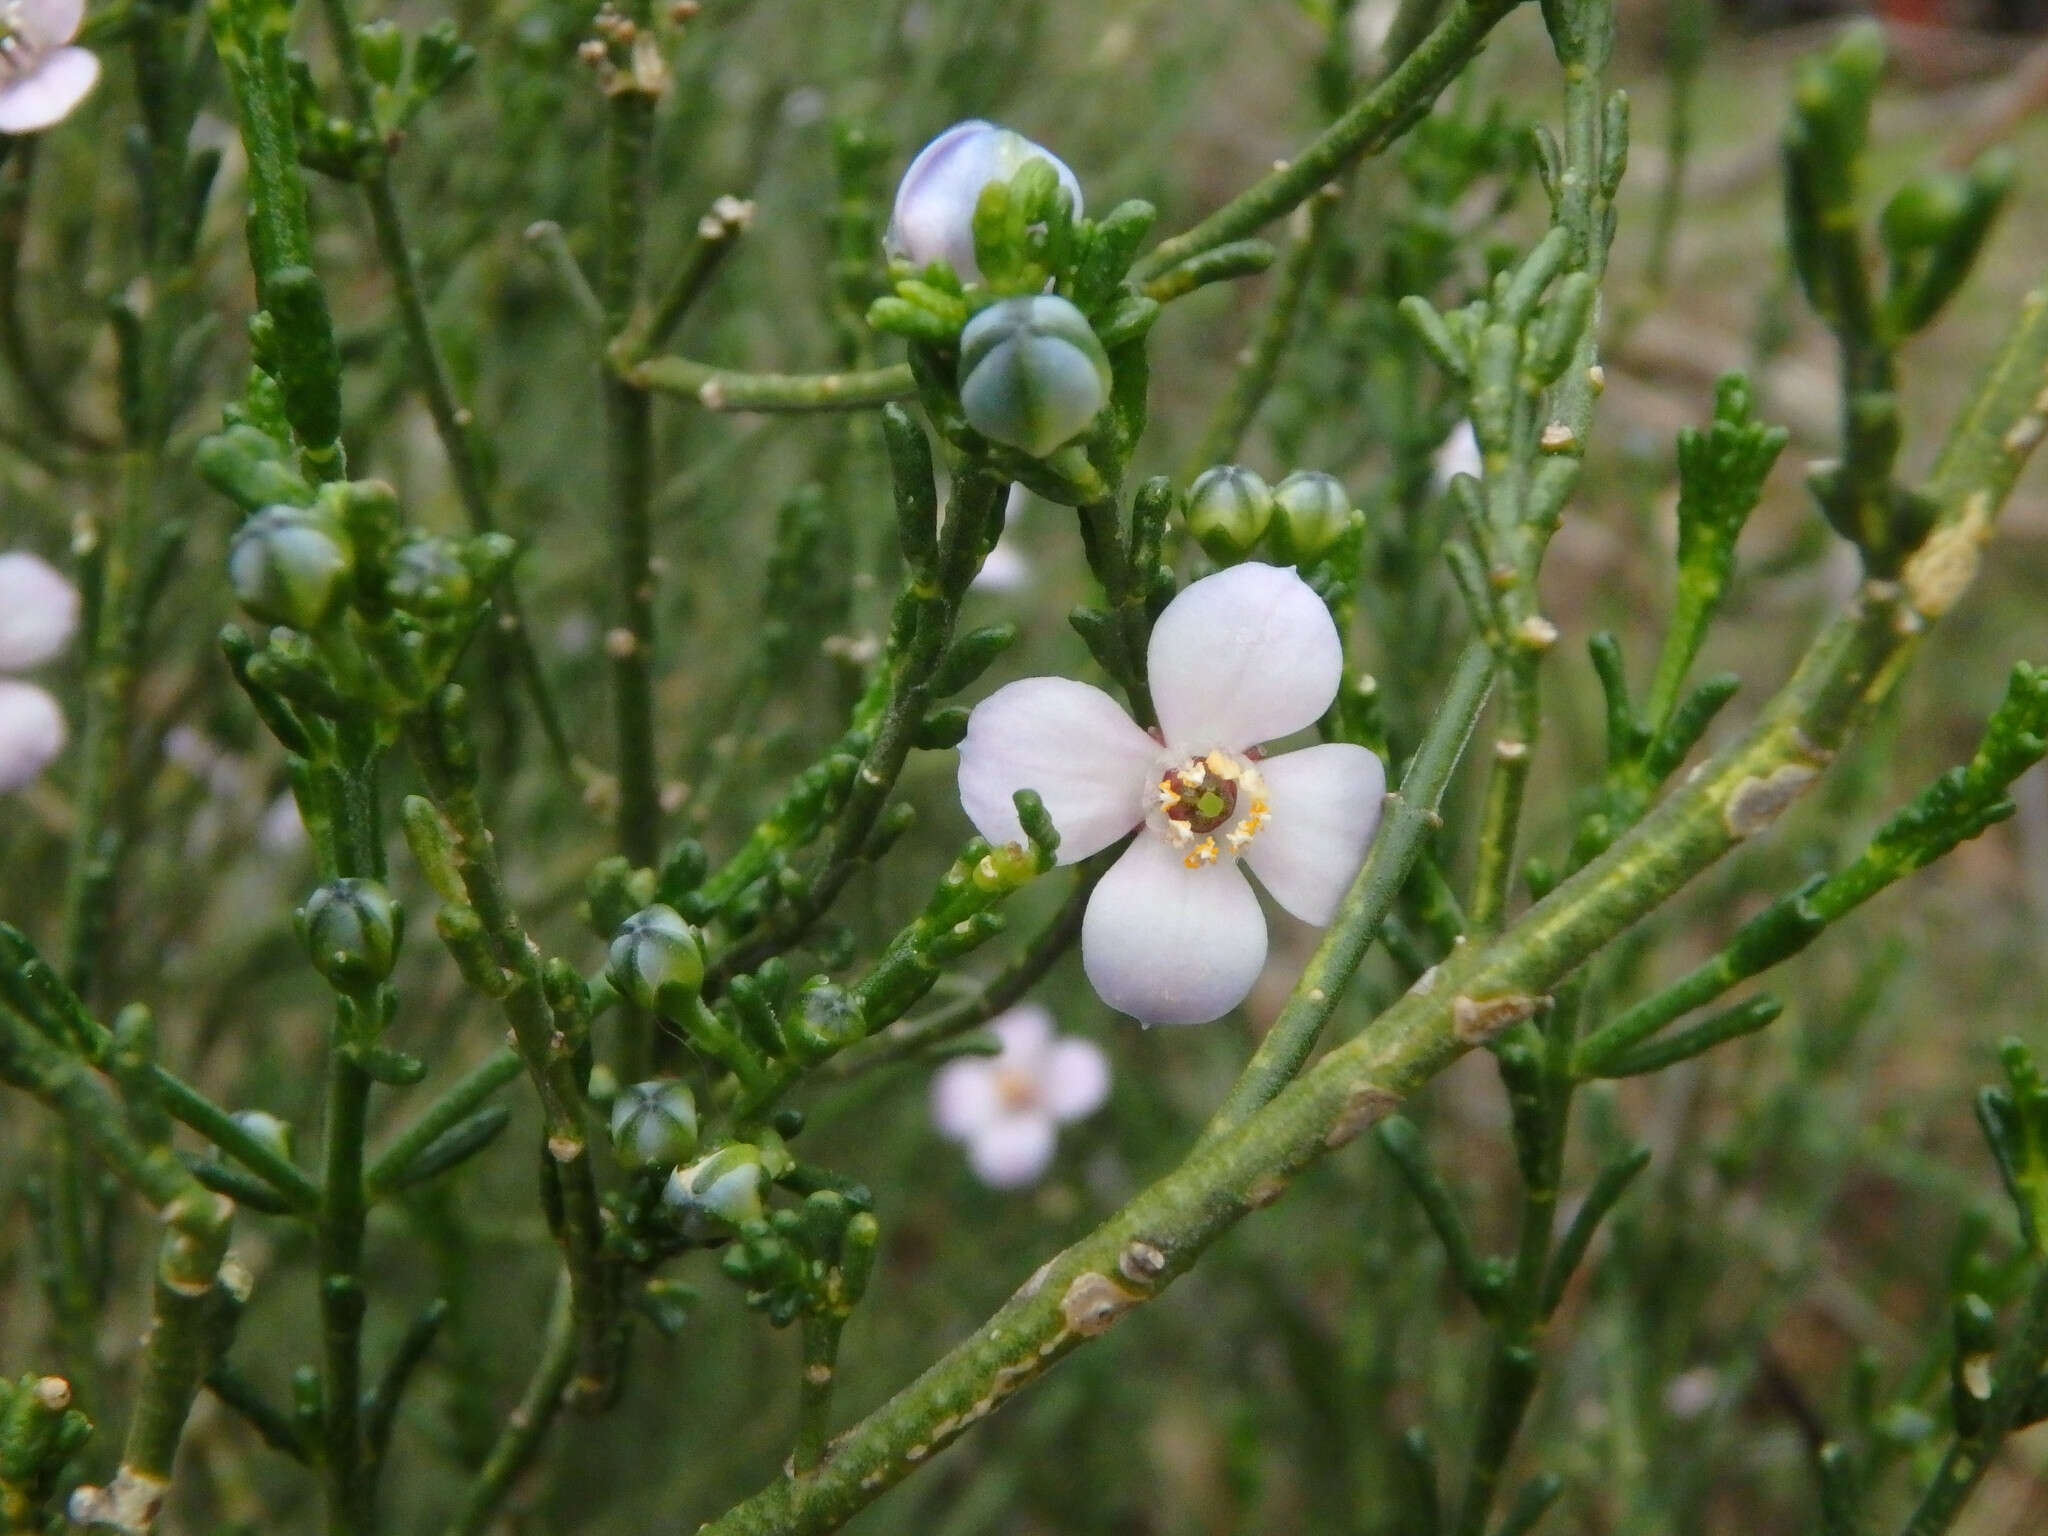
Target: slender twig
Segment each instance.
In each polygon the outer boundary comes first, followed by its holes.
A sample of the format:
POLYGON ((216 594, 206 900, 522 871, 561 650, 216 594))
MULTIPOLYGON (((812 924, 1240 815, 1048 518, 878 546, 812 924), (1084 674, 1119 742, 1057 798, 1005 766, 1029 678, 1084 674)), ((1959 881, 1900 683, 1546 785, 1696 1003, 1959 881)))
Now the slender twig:
MULTIPOLYGON (((421 391, 450 467, 452 479, 472 530, 482 534, 496 528, 472 411, 458 401, 451 373, 432 329, 415 256, 406 237, 402 213, 391 180, 387 146, 362 157, 354 175, 364 192, 380 256, 392 283, 394 300, 421 391)), ((509 571, 502 577, 496 597, 498 620, 489 643, 509 656, 528 692, 539 724, 560 769, 573 771, 575 757, 528 631, 515 579, 509 571)), ((375 88, 362 59, 348 0, 323 0, 330 36, 356 118, 365 133, 374 126, 375 88)))
POLYGON ((524 1070, 520 1054, 506 1048, 493 1053, 465 1074, 373 1158, 364 1176, 369 1199, 380 1199, 420 1153, 524 1070))
POLYGON ((1473 641, 1460 656, 1435 717, 1398 790, 1388 795, 1383 822, 1336 918, 1304 974, 1303 982, 1266 1035, 1204 1131, 1205 1141, 1227 1133, 1272 1100, 1300 1071, 1313 1049, 1336 998, 1356 970, 1429 839, 1445 789, 1467 743, 1493 681, 1495 660, 1484 642, 1473 641))
POLYGON ((469 1490, 459 1514, 448 1526, 444 1536, 475 1536, 486 1528, 517 1475, 527 1467, 560 1408, 576 1358, 576 1339, 570 1283, 566 1277, 558 1282, 539 1361, 519 1402, 511 1413, 469 1490))
POLYGON ((627 377, 643 388, 688 398, 713 411, 778 413, 841 410, 874 407, 913 395, 915 383, 907 363, 862 371, 809 374, 757 373, 720 368, 675 356, 661 356, 633 365, 627 377))

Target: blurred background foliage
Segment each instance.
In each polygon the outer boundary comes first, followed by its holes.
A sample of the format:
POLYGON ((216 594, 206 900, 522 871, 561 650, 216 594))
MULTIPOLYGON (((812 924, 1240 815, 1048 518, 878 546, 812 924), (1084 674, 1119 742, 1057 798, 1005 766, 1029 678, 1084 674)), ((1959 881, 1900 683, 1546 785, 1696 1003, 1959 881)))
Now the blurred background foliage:
MULTIPOLYGON (((1631 1136, 1656 1154, 1558 1318, 1519 1468, 1565 1479, 1547 1529, 1684 1536, 1814 1530, 1813 1444, 1843 1424, 1856 1360, 1872 1353, 1884 1395, 1923 1401, 1942 1367, 1949 1272, 1975 1214, 2000 1208, 1969 1108, 2003 1035, 2048 1042, 2048 779, 2019 784, 2020 816, 1893 892, 1795 962, 1775 1027, 1668 1073, 1594 1094, 1568 1186, 1631 1136)), ((1082 175, 1092 209, 1143 196, 1181 228, 1308 138, 1370 65, 1370 3, 1332 27, 1322 5, 1220 0, 710 0, 686 31, 657 142, 656 270, 722 193, 754 201, 753 226, 677 342, 692 358, 765 370, 831 368, 876 345, 852 319, 879 279, 878 206, 910 152, 955 118, 989 116, 1048 144, 1082 175)), ((1485 1337, 1379 1148, 1363 1146, 1306 1174, 1282 1209, 1244 1225, 1179 1286, 853 1524, 879 1534, 1406 1531, 1407 1432, 1461 1445, 1485 1337)), ((1720 371, 1753 368, 1763 415, 1793 430, 1704 664, 1746 679, 1715 738, 1734 732, 1856 571, 1799 486, 1804 465, 1831 452, 1835 393, 1828 336, 1796 303, 1781 245, 1777 148, 1791 59, 1815 45, 1836 6, 1626 4, 1614 79, 1633 93, 1637 130, 1607 300, 1606 380, 1588 473, 1546 572, 1545 606, 1567 638, 1535 782, 1530 847, 1562 849, 1599 759, 1599 693, 1576 648, 1603 626, 1645 657, 1668 600, 1676 428, 1706 419, 1720 371), (1683 204, 1661 249, 1673 80, 1691 93, 1683 204)), ((220 569, 231 516, 182 457, 239 387, 253 297, 240 251, 235 135, 207 118, 229 161, 204 237, 204 307, 222 319, 185 354, 169 505, 196 525, 141 686, 139 778, 120 811, 135 836, 112 935, 113 996, 152 1000, 170 1063, 229 1103, 314 1127, 326 1001, 285 921, 313 874, 277 804, 284 771, 212 649, 232 605, 220 569)), ((578 745, 607 760, 596 346, 525 231, 552 220, 588 255, 602 99, 576 56, 588 0, 391 6, 408 27, 451 14, 480 67, 415 121, 395 169, 440 336, 487 444, 503 525, 529 543, 521 577, 536 642, 578 745)), ((896 557, 877 440, 861 419, 719 416, 673 402, 659 409, 660 735, 683 826, 721 846, 837 728, 862 643, 882 623, 896 557)), ((981 1319, 1038 1261, 1179 1157, 1308 951, 1309 932, 1280 920, 1271 989, 1225 1025, 1147 1034, 1105 1012, 1069 960, 1042 991, 1064 1029, 1100 1039, 1115 1063, 1110 1107, 1066 1134, 1053 1176, 1022 1195, 984 1191, 928 1123, 924 1070, 897 1067, 810 1094, 814 1155, 878 1190, 883 1260, 842 1356, 842 1412, 864 1411, 981 1319)), ((1456 304, 1483 274, 1487 248, 1540 226, 1526 129, 1556 116, 1555 69, 1531 6, 1398 152, 1364 165, 1311 269, 1296 338, 1241 456, 1272 479, 1302 464, 1337 472, 1380 529, 1435 515, 1430 456, 1462 414, 1393 318, 1403 292, 1456 304)), ((133 185, 114 148, 135 104, 115 67, 81 118, 0 168, 0 219, 17 232, 0 460, 7 542, 59 560, 80 500, 112 494, 113 459, 54 441, 28 396, 43 389, 89 437, 114 435, 105 303, 135 269, 133 185)), ((397 1529, 444 1520, 530 1369, 553 1273, 516 1092, 516 1131, 457 1176, 380 1210, 371 1230, 372 1356, 435 1294, 455 1310, 397 1436, 385 1503, 397 1529)), ((703 1301, 677 1341, 639 1329, 626 1403, 602 1420, 567 1416, 500 1518, 510 1531, 687 1529, 772 1474, 788 1446, 797 1351, 702 1268, 703 1301)), ((1913 788, 1969 752, 2014 655, 2048 651, 2048 484, 2024 481, 1980 591, 1938 636, 1880 727, 1775 836, 1700 883, 1633 951, 1643 977, 1670 976, 1714 949, 1749 912, 1731 891, 1781 889, 1850 848, 1913 788)), ((1881 182, 2008 137, 2028 169, 2048 155, 2038 4, 1899 4, 1875 167, 1881 182)), ((315 181, 315 235, 347 358, 351 470, 391 480, 417 522, 462 522, 354 189, 315 181)), ((598 962, 577 905, 604 832, 602 775, 558 776, 503 678, 478 673, 496 760, 487 779, 518 900, 551 947, 598 962)), ((1139 471, 1189 472, 1275 276, 1197 294, 1154 333, 1152 420, 1139 471)), ((2040 269, 2048 180, 2027 170, 1979 275, 1903 371, 1908 422, 1944 421, 2040 269)), ((1397 738, 1424 718, 1462 619, 1421 538, 1386 538, 1362 647, 1397 738)), ((207 1399, 184 1446, 175 1529, 314 1529, 314 1486, 207 1399)), ((1512 1188, 1502 1095, 1481 1052, 1414 1106, 1482 1241, 1508 1241, 1512 1188)), ((993 678, 1086 666, 1063 616, 1087 580, 1063 514, 1038 504, 1011 526, 1029 582, 973 598, 968 621, 1015 620, 1027 634, 993 678)), ((39 1114, 0 1099, 0 1362, 32 1366, 47 1334, 30 1213, 39 1114)), ((236 1357, 277 1395, 313 1346, 305 1238, 251 1213, 236 1240, 259 1279, 236 1357)), ((861 879, 840 914, 871 938, 891 931, 966 836, 945 754, 925 754, 905 781, 922 812, 911 851, 861 879)), ((499 1028, 429 941, 403 956, 397 1043, 451 1079, 495 1045, 499 1028)), ((61 776, 0 807, 0 885, 8 915, 43 936, 55 920, 68 812, 61 776)), ((2048 1440, 2019 1439, 1959 1530, 2048 1530, 2048 1440)), ((109 1286, 103 1340, 112 1381, 132 1367, 142 1295, 109 1286)), ((132 1275, 152 1236, 109 1199, 110 1275, 132 1275)), ((1408 982, 1381 956, 1346 1013, 1408 982)))

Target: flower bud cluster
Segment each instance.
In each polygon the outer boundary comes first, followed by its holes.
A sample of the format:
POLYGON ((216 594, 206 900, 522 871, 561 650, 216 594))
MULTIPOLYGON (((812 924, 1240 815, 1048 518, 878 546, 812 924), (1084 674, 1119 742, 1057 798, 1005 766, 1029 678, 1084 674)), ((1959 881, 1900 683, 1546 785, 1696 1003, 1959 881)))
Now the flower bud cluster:
POLYGON ((1202 472, 1189 488, 1183 510, 1187 529, 1207 554, 1221 566, 1247 559, 1262 542, 1269 542, 1276 557, 1288 563, 1310 564, 1330 553, 1348 535, 1363 528, 1363 516, 1354 509, 1341 481, 1322 471, 1297 470, 1272 488, 1255 472, 1238 465, 1219 465, 1202 472))

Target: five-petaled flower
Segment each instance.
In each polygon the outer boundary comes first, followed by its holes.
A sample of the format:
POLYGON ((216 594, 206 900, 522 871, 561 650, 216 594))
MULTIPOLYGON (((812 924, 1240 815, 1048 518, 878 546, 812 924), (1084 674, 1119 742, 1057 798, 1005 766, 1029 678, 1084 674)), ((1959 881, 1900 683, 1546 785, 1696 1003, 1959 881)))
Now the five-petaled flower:
POLYGON ((1107 1057, 1093 1042, 1077 1037, 1055 1037, 1051 1015, 1041 1005, 1023 1004, 997 1017, 991 1026, 1002 1046, 995 1057, 963 1057, 947 1064, 933 1078, 931 1100, 934 1123, 942 1134, 965 1145, 970 1165, 982 1182, 996 1189, 1024 1188, 1042 1177, 1054 1154, 1058 1125, 1091 1115, 1106 1099, 1110 1081, 1107 1057))
POLYGON ((1106 1003, 1149 1024, 1199 1023, 1217 1018, 1243 1000, 1263 968, 1268 943, 1265 916, 1237 864, 1243 859, 1282 908, 1310 924, 1327 925, 1349 886, 1380 820, 1385 788, 1384 766, 1362 746, 1322 743, 1264 759, 1257 748, 1314 724, 1335 698, 1344 665, 1340 636, 1324 604, 1293 569, 1245 562, 1192 584, 1160 613, 1148 649, 1149 682, 1161 727, 1156 736, 1142 729, 1102 690, 1062 678, 1030 678, 1006 685, 974 708, 960 751, 959 784, 964 809, 982 835, 997 843, 1023 840, 1012 797, 1023 788, 1037 791, 1061 835, 1060 862, 1084 859, 1137 828, 1138 836, 1096 886, 1084 917, 1082 942, 1085 973, 1106 1003))
POLYGON ((84 0, 0 0, 0 134, 26 134, 49 128, 69 115, 96 83, 101 69, 97 57, 83 47, 70 46, 83 20, 84 0))
MULTIPOLYGON (((23 550, 0 554, 0 674, 20 672, 39 667, 61 653, 77 627, 80 604, 79 593, 63 575, 39 557, 23 550)), ((68 735, 58 702, 42 687, 10 676, 0 675, 0 793, 15 791, 34 781, 62 751, 68 735)))

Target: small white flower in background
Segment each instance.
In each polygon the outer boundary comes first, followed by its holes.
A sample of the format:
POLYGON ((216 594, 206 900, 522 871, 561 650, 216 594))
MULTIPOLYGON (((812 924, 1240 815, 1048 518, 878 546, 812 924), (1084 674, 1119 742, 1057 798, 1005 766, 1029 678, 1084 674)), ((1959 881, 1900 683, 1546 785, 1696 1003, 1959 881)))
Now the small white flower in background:
POLYGON ((1354 52, 1363 60, 1378 63, 1400 8, 1399 0, 1363 0, 1349 12, 1349 39, 1354 52))
POLYGON ((1033 576, 1032 562, 1019 549, 1011 531, 1016 517, 1033 499, 1022 484, 1012 484, 1004 511, 1004 530, 970 584, 970 590, 1000 595, 1018 592, 1029 586, 1033 576))
POLYGON ((258 822, 257 835, 258 844, 266 852, 280 856, 298 853, 308 847, 309 839, 295 797, 288 791, 278 795, 269 805, 258 822))
POLYGON ((69 115, 96 83, 101 68, 95 55, 82 47, 69 46, 83 20, 84 0, 0 0, 0 133, 18 135, 49 128, 69 115))
POLYGON ((1461 422, 1434 452, 1432 456, 1434 482, 1439 490, 1446 489, 1459 474, 1483 479, 1483 459, 1472 423, 1468 419, 1461 422))
MULTIPOLYGON (((0 673, 26 671, 54 659, 70 641, 78 625, 80 601, 77 591, 63 575, 39 557, 23 550, 0 554, 0 673)), ((61 708, 49 693, 35 684, 0 676, 0 794, 21 789, 39 777, 64 748, 68 734, 61 708)))
POLYGON ((70 641, 79 625, 80 596, 67 578, 39 556, 22 550, 0 554, 0 671, 23 672, 54 659, 70 641))
POLYGON ((991 1188, 1010 1189, 1032 1185, 1043 1176, 1054 1154, 1058 1126, 1092 1114, 1107 1098, 1110 1076, 1106 1055, 1093 1042, 1077 1037, 1055 1037, 1051 1015, 1041 1005, 1023 1004, 999 1016, 991 1025, 1003 1048, 995 1057, 961 1057, 941 1068, 932 1082, 931 1100, 934 1123, 944 1136, 964 1144, 973 1173, 991 1188))
POLYGON ((1138 827, 1139 835, 1096 886, 1081 932, 1084 969, 1104 1002, 1149 1024, 1191 1024, 1217 1019, 1244 999, 1265 963, 1268 930, 1256 896, 1237 866, 1242 858, 1281 907, 1308 923, 1330 922, 1380 822, 1386 775, 1378 757, 1354 744, 1320 744, 1262 759, 1258 746, 1311 726, 1335 698, 1344 665, 1340 638, 1324 603, 1292 569, 1248 561, 1191 584, 1160 613, 1147 650, 1150 684, 1164 743, 1136 725, 1110 695, 1080 682, 1042 677, 1012 682, 975 706, 960 750, 959 785, 964 809, 981 835, 998 844, 1024 840, 1012 796, 1027 787, 1039 793, 1060 836, 1059 862, 1083 860, 1138 827))
POLYGON ((1050 163, 1072 200, 1072 213, 1079 218, 1083 208, 1080 184, 1071 169, 1045 149, 1016 132, 976 118, 953 125, 924 147, 912 162, 899 185, 884 245, 890 255, 921 267, 943 259, 965 283, 979 282, 981 275, 975 258, 972 219, 982 189, 993 181, 1009 181, 1030 159, 1041 158, 1050 163))

